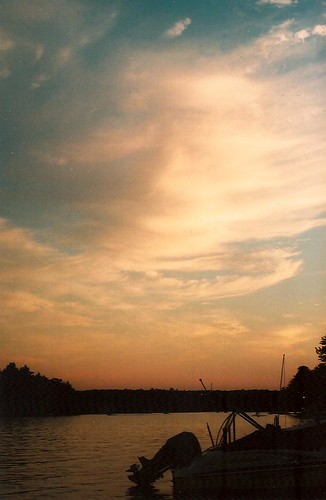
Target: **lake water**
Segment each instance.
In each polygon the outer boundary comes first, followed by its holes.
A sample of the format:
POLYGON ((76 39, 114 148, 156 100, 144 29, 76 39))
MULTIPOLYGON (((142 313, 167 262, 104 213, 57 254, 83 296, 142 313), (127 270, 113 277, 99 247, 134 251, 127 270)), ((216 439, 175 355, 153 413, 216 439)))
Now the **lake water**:
MULTIPOLYGON (((195 433, 203 449, 209 448, 210 442, 206 422, 210 425, 214 438, 227 413, 172 413, 167 414, 99 415, 87 415, 67 417, 23 418, 0 419, 0 497, 35 500, 40 498, 47 499, 55 498, 70 499, 139 499, 144 498, 173 499, 171 473, 167 472, 164 478, 156 482, 148 493, 141 492, 128 480, 126 470, 131 464, 137 462, 137 456, 144 455, 150 459, 168 438, 182 431, 190 431, 195 433)), ((237 423, 237 437, 247 434, 254 429, 240 418, 237 423)), ((294 417, 281 416, 281 427, 289 427, 298 422, 294 417)), ((257 417, 258 422, 263 425, 273 422, 273 414, 257 417)))

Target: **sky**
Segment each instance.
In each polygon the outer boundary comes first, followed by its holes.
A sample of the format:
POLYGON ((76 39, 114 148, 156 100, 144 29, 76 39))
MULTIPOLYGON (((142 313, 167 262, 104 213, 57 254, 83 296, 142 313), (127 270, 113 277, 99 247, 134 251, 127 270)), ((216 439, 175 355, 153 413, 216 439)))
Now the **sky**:
POLYGON ((325 176, 325 65, 326 1, 309 0, 0 0, 0 370, 12 361, 45 375, 69 380, 76 389, 101 388, 150 388, 201 389, 200 378, 212 389, 275 389, 279 386, 282 357, 285 353, 287 383, 302 364, 312 368, 319 363, 315 350, 325 332, 325 176))

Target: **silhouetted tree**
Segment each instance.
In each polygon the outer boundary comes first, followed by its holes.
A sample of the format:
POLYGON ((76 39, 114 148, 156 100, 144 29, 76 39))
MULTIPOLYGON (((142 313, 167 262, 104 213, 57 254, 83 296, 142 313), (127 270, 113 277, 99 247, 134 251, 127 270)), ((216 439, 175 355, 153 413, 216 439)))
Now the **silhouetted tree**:
POLYGON ((326 335, 321 338, 320 346, 315 348, 317 354, 320 362, 315 368, 311 370, 305 366, 300 366, 296 374, 289 383, 285 393, 288 408, 300 412, 304 411, 304 412, 317 415, 320 414, 324 414, 326 407, 326 335))
POLYGON ((326 408, 326 363, 321 363, 317 366, 316 366, 312 372, 312 378, 313 384, 311 388, 311 393, 310 397, 311 401, 311 410, 318 412, 325 412, 326 408))
POLYGON ((74 390, 69 382, 63 382, 62 379, 55 378, 50 380, 39 373, 35 375, 26 365, 18 369, 15 363, 11 362, 4 370, 0 371, 0 414, 8 416, 50 415, 59 415, 70 414, 75 412, 74 408, 75 398, 74 390))
POLYGON ((306 408, 310 403, 313 381, 312 372, 308 367, 303 365, 304 366, 299 366, 298 370, 296 374, 291 380, 287 388, 287 396, 291 406, 297 411, 300 412, 306 409, 306 408))
POLYGON ((315 348, 317 354, 319 359, 322 364, 326 364, 326 335, 325 335, 321 338, 320 345, 320 346, 315 348))

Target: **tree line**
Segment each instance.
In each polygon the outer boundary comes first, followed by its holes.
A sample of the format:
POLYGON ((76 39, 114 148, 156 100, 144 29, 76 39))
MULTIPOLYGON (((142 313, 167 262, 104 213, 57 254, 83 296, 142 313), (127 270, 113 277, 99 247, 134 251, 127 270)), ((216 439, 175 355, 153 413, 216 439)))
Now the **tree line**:
POLYGON ((301 366, 286 388, 279 391, 264 390, 204 391, 187 391, 154 389, 122 390, 95 390, 79 391, 74 389, 70 383, 57 378, 50 379, 43 375, 32 372, 28 366, 18 368, 14 362, 9 363, 0 373, 0 416, 47 416, 72 415, 96 413, 127 413, 225 411, 238 410, 260 412, 276 412, 321 413, 326 411, 326 334, 316 349, 320 363, 312 370, 305 366, 301 366))
POLYGON ((11 416, 50 415, 60 415, 71 414, 74 404, 74 395, 75 391, 69 382, 65 382, 61 379, 55 378, 49 379, 40 373, 34 374, 27 365, 18 368, 14 362, 10 362, 0 373, 0 415, 11 416))
POLYGON ((311 370, 305 365, 299 366, 297 373, 290 381, 282 397, 288 407, 293 411, 300 413, 317 414, 326 412, 326 335, 321 338, 319 346, 315 348, 319 360, 319 364, 311 370))

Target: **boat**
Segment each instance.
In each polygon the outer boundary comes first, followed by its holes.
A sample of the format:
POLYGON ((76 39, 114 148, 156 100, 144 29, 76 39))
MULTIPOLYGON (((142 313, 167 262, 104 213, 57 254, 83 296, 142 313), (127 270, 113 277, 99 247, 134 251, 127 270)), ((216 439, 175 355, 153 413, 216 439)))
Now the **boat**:
POLYGON ((154 456, 151 460, 139 456, 139 464, 133 464, 128 470, 131 474, 128 478, 142 488, 158 479, 169 469, 172 471, 174 496, 189 498, 301 498, 326 498, 326 421, 312 422, 293 428, 281 429, 277 415, 273 423, 263 427, 245 412, 231 412, 223 423, 212 446, 202 452, 195 434, 184 432, 170 438, 154 456), (241 417, 256 428, 252 433, 236 440, 236 417, 241 417))
POLYGON ((175 496, 191 498, 206 498, 213 494, 220 498, 301 498, 325 498, 326 455, 321 456, 320 452, 304 452, 299 454, 296 450, 248 450, 229 453, 218 451, 203 454, 200 458, 194 461, 189 467, 176 469, 173 475, 173 485, 175 496))

